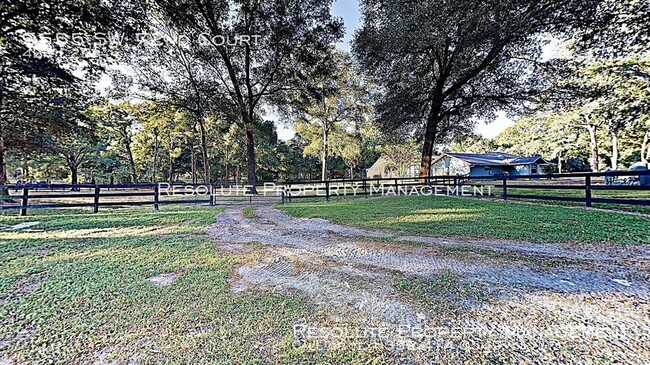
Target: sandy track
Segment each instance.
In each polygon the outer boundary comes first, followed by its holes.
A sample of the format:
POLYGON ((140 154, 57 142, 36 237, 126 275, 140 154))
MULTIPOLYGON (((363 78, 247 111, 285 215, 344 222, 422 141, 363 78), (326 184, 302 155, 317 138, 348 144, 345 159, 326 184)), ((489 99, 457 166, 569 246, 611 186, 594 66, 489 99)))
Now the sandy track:
POLYGON ((301 328, 318 328, 321 335, 298 331, 297 340, 307 344, 339 346, 351 351, 356 346, 378 346, 389 355, 408 363, 428 363, 432 361, 504 361, 597 363, 601 361, 644 363, 650 356, 650 285, 648 281, 650 249, 640 246, 584 245, 560 245, 497 241, 457 240, 401 235, 392 232, 367 230, 339 225, 320 219, 298 219, 267 205, 257 209, 258 219, 244 219, 239 208, 228 209, 219 215, 208 231, 218 248, 249 258, 236 271, 231 283, 233 291, 264 290, 298 291, 311 300, 318 309, 333 320, 326 325, 306 323, 301 328), (430 302, 418 300, 398 289, 396 283, 402 278, 437 280, 445 275, 457 278, 459 288, 477 288, 481 295, 459 296, 444 292, 430 302), (356 329, 355 335, 342 338, 327 330, 340 327, 356 329))

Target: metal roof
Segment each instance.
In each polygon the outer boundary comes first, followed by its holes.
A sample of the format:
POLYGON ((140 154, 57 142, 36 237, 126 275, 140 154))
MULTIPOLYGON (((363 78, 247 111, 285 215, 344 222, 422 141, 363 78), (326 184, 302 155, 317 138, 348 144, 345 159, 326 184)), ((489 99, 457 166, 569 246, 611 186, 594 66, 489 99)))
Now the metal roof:
POLYGON ((541 156, 524 157, 505 153, 493 152, 491 153, 480 154, 464 153, 446 153, 445 155, 462 160, 473 165, 502 166, 507 166, 526 165, 536 163, 541 160, 541 164, 548 164, 541 156))

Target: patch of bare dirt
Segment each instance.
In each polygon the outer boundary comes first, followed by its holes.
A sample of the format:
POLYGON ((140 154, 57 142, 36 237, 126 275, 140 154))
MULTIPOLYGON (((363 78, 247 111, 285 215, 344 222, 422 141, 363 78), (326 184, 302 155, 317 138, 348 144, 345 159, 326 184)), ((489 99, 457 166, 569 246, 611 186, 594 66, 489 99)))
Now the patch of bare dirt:
POLYGON ((6 301, 17 298, 25 297, 29 295, 37 289, 46 279, 45 275, 41 274, 34 274, 18 279, 13 285, 12 291, 11 291, 5 296, 0 296, 0 305, 6 301))
POLYGON ((151 282, 157 286, 166 286, 170 285, 177 280, 179 274, 175 272, 171 272, 173 273, 165 273, 147 278, 147 280, 151 282))
POLYGON ((256 212, 259 218, 247 219, 242 216, 241 208, 229 209, 219 215, 208 231, 218 248, 240 255, 262 250, 239 267, 230 282, 232 291, 260 290, 299 291, 309 297, 319 310, 328 314, 332 321, 326 324, 302 324, 294 335, 301 344, 320 346, 342 346, 347 349, 377 346, 396 358, 406 359, 407 363, 472 361, 605 363, 609 362, 642 363, 650 357, 648 335, 650 328, 650 287, 648 276, 650 249, 644 246, 562 245, 500 241, 456 240, 396 234, 392 232, 368 230, 334 224, 326 220, 294 218, 270 206, 262 206, 256 212), (456 310, 442 311, 425 297, 408 296, 397 284, 399 280, 437 280, 442 275, 453 275, 461 286, 480 288, 483 294, 478 300, 464 301, 448 298, 456 310), (346 334, 352 327, 355 335, 346 334))

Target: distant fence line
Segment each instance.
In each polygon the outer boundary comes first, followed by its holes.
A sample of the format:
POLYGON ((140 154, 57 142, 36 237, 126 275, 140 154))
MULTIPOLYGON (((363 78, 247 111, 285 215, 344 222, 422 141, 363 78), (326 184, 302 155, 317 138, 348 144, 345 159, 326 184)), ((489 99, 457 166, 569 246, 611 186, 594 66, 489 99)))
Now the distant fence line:
POLYGON ((418 191, 426 195, 464 195, 467 188, 474 194, 481 188, 502 189, 499 198, 580 202, 591 208, 594 203, 650 206, 650 197, 643 199, 593 198, 593 191, 650 191, 650 185, 612 185, 595 183, 596 178, 637 177, 641 180, 650 179, 650 170, 635 171, 616 171, 593 173, 572 173, 539 175, 453 176, 431 176, 420 178, 378 178, 311 181, 265 182, 256 184, 255 194, 249 185, 225 186, 218 184, 171 184, 165 183, 133 184, 88 184, 10 185, 0 187, 22 194, 0 195, 0 210, 20 210, 22 215, 26 215, 28 209, 92 207, 93 213, 97 213, 102 206, 131 206, 152 205, 156 211, 161 204, 198 204, 221 205, 217 198, 224 197, 252 203, 254 198, 267 197, 275 198, 283 204, 290 203, 295 199, 310 198, 322 198, 328 201, 334 196, 410 195, 418 191), (512 194, 508 189, 553 190, 583 190, 584 196, 567 196, 512 194), (58 199, 92 199, 92 202, 57 203, 49 201, 58 199), (540 183, 522 184, 516 182, 526 180, 540 183), (118 200, 121 198, 137 198, 141 200, 118 200), (546 180, 553 180, 554 184, 542 184, 546 180))
POLYGON ((436 195, 434 189, 438 186, 451 186, 456 187, 473 186, 477 183, 489 181, 496 181, 500 183, 488 186, 503 190, 499 196, 504 200, 511 199, 548 200, 578 202, 584 203, 586 207, 591 207, 594 203, 650 206, 650 195, 645 199, 593 198, 593 191, 650 191, 650 185, 619 185, 595 184, 594 179, 599 178, 630 177, 646 177, 650 178, 650 170, 641 170, 639 171, 614 171, 593 173, 592 172, 534 175, 518 175, 452 176, 432 176, 421 178, 389 178, 359 179, 332 181, 286 182, 286 192, 285 201, 290 202, 294 199, 321 197, 323 194, 315 195, 304 194, 304 185, 325 185, 325 193, 324 197, 327 201, 332 196, 331 187, 341 183, 359 186, 362 191, 355 191, 352 195, 371 195, 372 191, 370 185, 393 186, 390 192, 399 192, 401 187, 416 186, 427 186, 431 187, 428 195, 436 195), (584 197, 572 197, 545 195, 515 194, 510 193, 508 189, 553 190, 584 190, 584 197), (555 180, 559 182, 568 182, 572 184, 512 184, 522 180, 540 181, 549 180, 555 180), (576 179, 580 179, 582 183, 576 184, 576 179))

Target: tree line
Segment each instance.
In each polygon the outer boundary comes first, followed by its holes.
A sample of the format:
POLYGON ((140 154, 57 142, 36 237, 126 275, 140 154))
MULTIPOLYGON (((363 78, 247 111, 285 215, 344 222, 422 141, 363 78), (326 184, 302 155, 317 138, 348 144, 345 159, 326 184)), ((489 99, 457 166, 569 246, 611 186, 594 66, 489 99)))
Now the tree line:
POLYGON ((383 153, 393 168, 404 171, 404 157, 419 153, 420 175, 428 175, 433 155, 452 145, 468 150, 495 149, 524 154, 541 154, 567 167, 586 161, 591 169, 614 168, 650 158, 648 105, 650 78, 647 19, 650 15, 649 4, 632 0, 509 0, 407 1, 361 0, 362 24, 355 34, 350 55, 335 48, 345 32, 342 20, 331 15, 332 0, 230 0, 214 1, 164 0, 123 2, 118 0, 42 1, 25 0, 0 5, 0 186, 19 176, 88 181, 134 182, 188 180, 192 182, 236 181, 252 185, 261 180, 321 179, 357 176, 383 153), (519 122, 491 142, 471 135, 478 120, 489 120, 500 110, 519 117, 519 122), (119 41, 108 43, 50 42, 45 47, 31 40, 53 34, 90 34, 96 32, 120 35, 119 41), (297 131, 291 141, 279 141, 272 115, 297 131), (565 55, 543 58, 542 46, 551 41, 561 44, 565 55), (96 86, 101 79, 109 87, 100 92, 96 86), (216 39, 240 39, 236 42, 220 42, 216 39))

